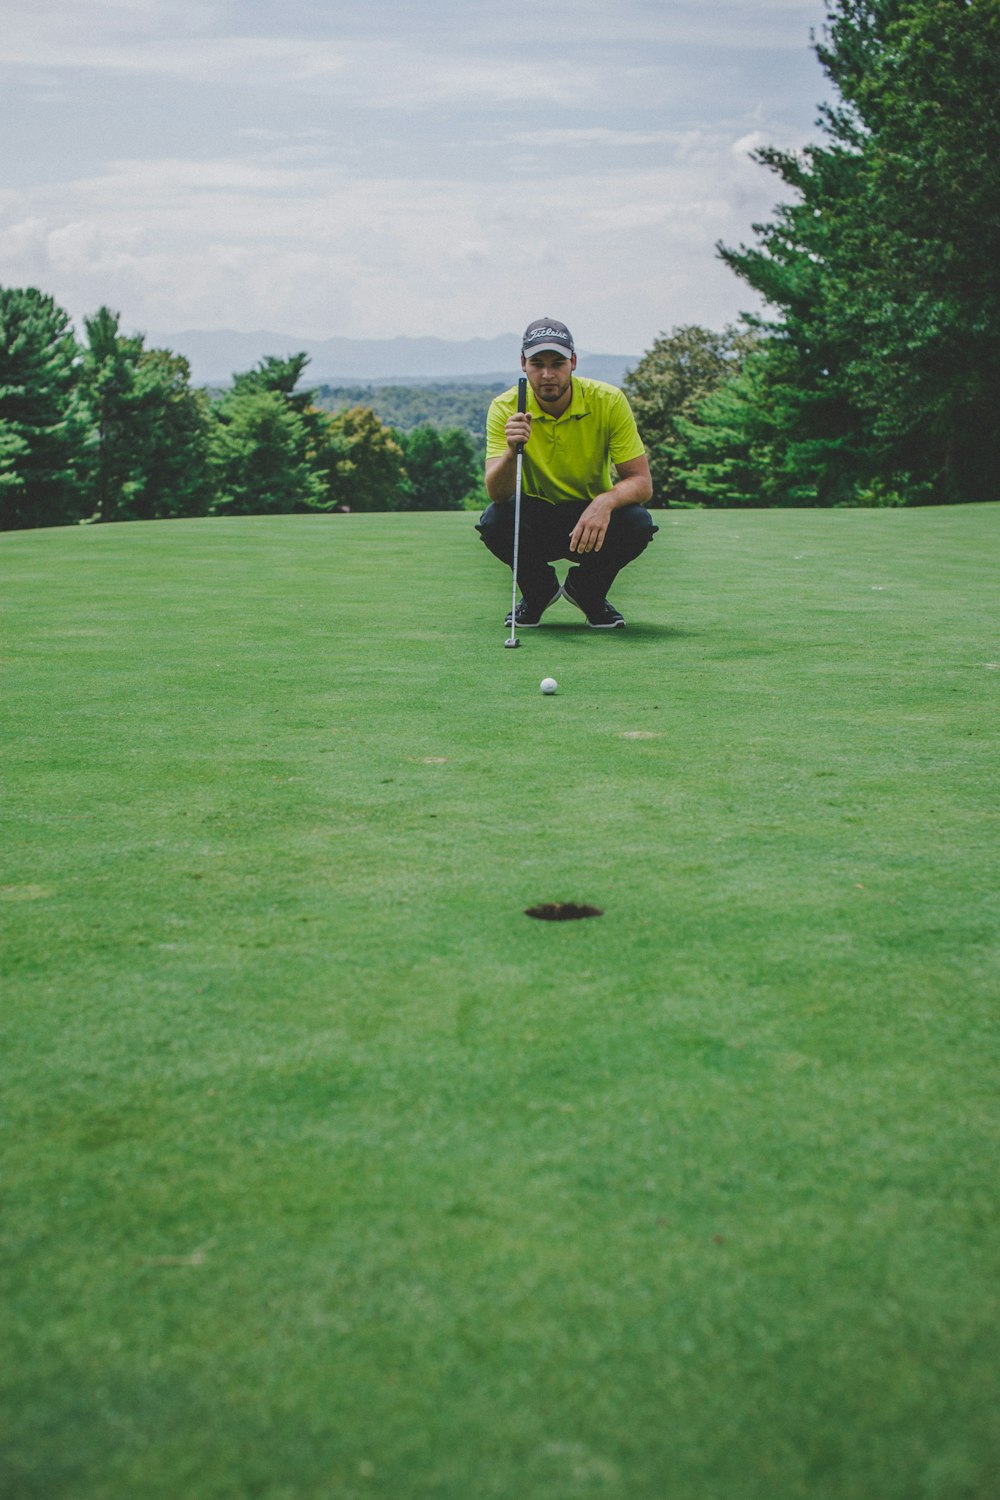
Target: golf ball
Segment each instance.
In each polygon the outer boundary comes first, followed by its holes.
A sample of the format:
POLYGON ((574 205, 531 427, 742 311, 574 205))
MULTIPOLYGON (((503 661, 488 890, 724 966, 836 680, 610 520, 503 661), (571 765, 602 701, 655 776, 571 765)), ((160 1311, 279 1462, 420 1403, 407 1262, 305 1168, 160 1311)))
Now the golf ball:
POLYGON ((556 679, 550 677, 542 678, 540 685, 541 693, 547 695, 556 694, 558 686, 556 679))

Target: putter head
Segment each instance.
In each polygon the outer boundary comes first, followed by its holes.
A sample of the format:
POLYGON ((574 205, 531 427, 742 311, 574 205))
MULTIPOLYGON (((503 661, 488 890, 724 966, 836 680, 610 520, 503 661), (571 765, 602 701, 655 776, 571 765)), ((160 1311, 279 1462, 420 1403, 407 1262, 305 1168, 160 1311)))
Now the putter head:
POLYGON ((521 641, 513 636, 504 642, 505 648, 510 649, 520 647, 521 641))

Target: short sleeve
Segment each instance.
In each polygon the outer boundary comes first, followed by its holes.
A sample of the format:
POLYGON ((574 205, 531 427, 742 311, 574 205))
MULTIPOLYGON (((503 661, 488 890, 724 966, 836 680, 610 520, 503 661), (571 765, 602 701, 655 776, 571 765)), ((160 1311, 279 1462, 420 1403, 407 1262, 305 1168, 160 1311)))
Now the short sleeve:
POLYGON ((486 446, 485 455, 487 460, 503 455, 507 451, 506 422, 513 409, 513 405, 510 400, 510 391, 494 398, 488 410, 486 425, 486 446))
POLYGON ((612 405, 609 440, 609 454, 612 462, 616 464, 643 456, 645 449, 632 410, 624 393, 617 391, 612 405))

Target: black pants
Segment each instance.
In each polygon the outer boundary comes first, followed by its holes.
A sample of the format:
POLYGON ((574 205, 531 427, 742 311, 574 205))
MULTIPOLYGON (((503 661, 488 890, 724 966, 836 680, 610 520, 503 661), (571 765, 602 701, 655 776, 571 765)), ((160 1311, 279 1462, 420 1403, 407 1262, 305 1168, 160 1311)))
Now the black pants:
MULTIPOLYGON (((657 530, 646 507, 635 504, 614 511, 601 550, 584 554, 569 552, 570 535, 587 505, 583 502, 554 505, 540 499, 522 495, 517 582, 523 597, 532 604, 548 602, 560 584, 551 562, 568 558, 576 564, 566 575, 572 591, 583 603, 598 603, 606 598, 619 571, 641 554, 657 530)), ((489 504, 476 526, 486 547, 509 567, 513 566, 515 503, 489 504)))

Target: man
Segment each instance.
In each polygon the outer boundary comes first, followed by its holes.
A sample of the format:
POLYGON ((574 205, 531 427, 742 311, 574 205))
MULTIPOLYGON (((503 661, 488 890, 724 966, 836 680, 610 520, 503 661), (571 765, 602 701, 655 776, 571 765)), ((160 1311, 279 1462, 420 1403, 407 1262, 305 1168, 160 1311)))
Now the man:
POLYGON ((516 386, 494 399, 488 412, 485 482, 490 501, 477 526, 486 547, 509 567, 513 567, 517 445, 524 443, 517 582, 522 596, 514 614, 518 628, 538 626, 544 612, 562 596, 584 614, 590 628, 622 629, 626 621, 606 598, 619 571, 645 549, 657 529, 644 505, 653 495, 649 465, 626 395, 608 384, 574 375, 577 361, 572 335, 563 323, 545 317, 529 324, 522 341, 521 365, 529 384, 526 413, 518 414, 516 386), (552 563, 559 558, 573 561, 561 586, 552 563))

